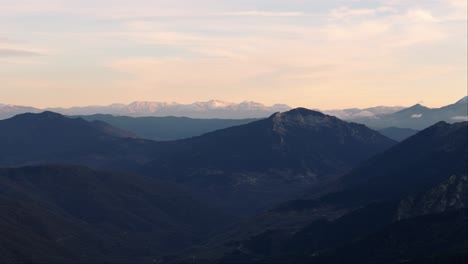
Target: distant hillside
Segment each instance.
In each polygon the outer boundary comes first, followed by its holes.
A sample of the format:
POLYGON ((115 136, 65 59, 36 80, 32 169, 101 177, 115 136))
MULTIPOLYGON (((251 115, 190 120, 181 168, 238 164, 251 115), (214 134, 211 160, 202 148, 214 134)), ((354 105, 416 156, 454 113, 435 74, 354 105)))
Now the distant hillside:
POLYGON ((414 135, 420 131, 412 129, 406 128, 390 127, 382 129, 378 130, 378 132, 385 136, 386 136, 396 141, 400 142, 414 135))
POLYGON ((12 105, 6 104, 1 104, 0 102, 0 120, 10 118, 20 114, 29 113, 37 113, 42 112, 41 110, 33 107, 23 106, 12 105))
POLYGON ((387 106, 379 106, 373 107, 363 109, 355 108, 344 109, 326 110, 322 112, 326 114, 332 115, 344 120, 351 120, 351 121, 363 118, 373 118, 377 116, 385 115, 394 113, 399 111, 405 108, 400 106, 391 107, 387 106))
POLYGON ((366 124, 367 126, 379 129, 390 127, 408 128, 418 130, 424 129, 438 122, 443 121, 449 123, 454 123, 464 121, 468 121, 468 105, 467 96, 453 104, 438 108, 430 108, 417 104, 394 113, 375 116, 373 117, 366 117, 354 119, 352 120, 355 122, 366 124))
POLYGON ((113 127, 106 123, 99 121, 88 122, 80 118, 68 118, 56 113, 48 112, 37 114, 22 114, 9 119, 0 121, 0 166, 18 166, 32 164, 57 163, 90 165, 94 167, 130 170, 149 159, 151 153, 158 150, 153 141, 139 139, 132 133, 113 127))
POLYGON ((167 141, 188 138, 201 135, 209 132, 234 126, 246 124, 257 120, 259 119, 195 119, 183 117, 140 117, 138 118, 122 116, 100 115, 80 116, 80 117, 86 120, 91 121, 99 120, 107 123, 113 126, 132 132, 142 138, 160 141, 167 141))

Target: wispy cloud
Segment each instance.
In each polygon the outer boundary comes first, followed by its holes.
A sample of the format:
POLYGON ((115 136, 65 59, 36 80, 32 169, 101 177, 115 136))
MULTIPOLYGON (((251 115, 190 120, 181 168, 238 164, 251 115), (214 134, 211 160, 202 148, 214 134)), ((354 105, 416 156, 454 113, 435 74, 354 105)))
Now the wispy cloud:
POLYGON ((22 57, 40 56, 41 54, 34 51, 25 50, 17 49, 0 48, 0 58, 22 57))
POLYGON ((381 14, 392 13, 397 13, 396 9, 395 9, 391 7, 383 6, 376 8, 371 9, 371 8, 364 9, 362 8, 352 8, 343 6, 335 9, 332 9, 329 13, 330 18, 335 19, 342 19, 360 17, 373 16, 381 14))
POLYGON ((306 16, 306 14, 302 12, 280 12, 260 11, 240 11, 238 12, 228 12, 222 13, 219 15, 226 16, 242 16, 261 17, 297 17, 306 16))

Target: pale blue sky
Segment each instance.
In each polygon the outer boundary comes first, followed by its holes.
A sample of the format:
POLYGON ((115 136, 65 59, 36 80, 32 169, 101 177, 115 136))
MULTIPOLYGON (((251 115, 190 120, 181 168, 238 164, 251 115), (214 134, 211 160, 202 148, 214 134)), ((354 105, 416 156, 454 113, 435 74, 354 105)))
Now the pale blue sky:
POLYGON ((31 105, 41 107, 125 103, 137 100, 189 102, 216 99, 235 102, 253 100, 269 104, 278 103, 324 109, 381 105, 410 105, 421 101, 430 106, 438 106, 450 103, 466 95, 467 83, 467 33, 466 0, 361 1, 255 0, 218 1, 211 0, 179 1, 64 0, 60 1, 17 0, 13 1, 0 0, 0 103, 31 105))

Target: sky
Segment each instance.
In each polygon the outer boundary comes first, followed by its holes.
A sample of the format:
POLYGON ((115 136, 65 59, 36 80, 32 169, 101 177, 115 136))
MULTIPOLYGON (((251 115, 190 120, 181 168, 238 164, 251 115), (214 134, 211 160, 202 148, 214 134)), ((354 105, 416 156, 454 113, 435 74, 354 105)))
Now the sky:
POLYGON ((163 101, 185 103, 215 99, 232 102, 255 101, 267 104, 283 103, 291 106, 327 109, 383 105, 396 106, 408 106, 419 103, 437 108, 454 102, 467 95, 467 0, 313 0, 132 0, 13 0, 0 0, 0 103, 45 107, 99 105, 137 101, 163 101))

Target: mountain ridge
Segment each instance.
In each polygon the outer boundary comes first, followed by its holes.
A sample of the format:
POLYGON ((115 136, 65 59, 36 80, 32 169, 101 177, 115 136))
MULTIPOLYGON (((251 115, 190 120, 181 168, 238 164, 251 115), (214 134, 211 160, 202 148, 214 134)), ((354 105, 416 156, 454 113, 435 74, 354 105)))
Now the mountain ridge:
POLYGON ((8 166, 53 163, 77 164, 89 166, 93 168, 118 170, 137 173, 188 186, 198 191, 195 193, 207 201, 218 202, 220 207, 229 208, 243 214, 249 214, 295 195, 308 185, 313 185, 338 177, 349 170, 356 164, 397 143, 362 125, 348 122, 317 112, 301 108, 282 113, 277 113, 268 118, 237 126, 226 128, 188 139, 162 142, 125 137, 119 135, 107 135, 109 129, 102 130, 101 126, 81 119, 75 119, 48 112, 40 114, 26 114, 0 121, 0 165, 8 166), (356 148, 360 149, 359 153, 354 152, 356 148), (217 200, 212 197, 222 197, 217 200))
POLYGON ((214 252, 205 252, 202 248, 197 252, 202 259, 216 259, 220 263, 342 263, 394 263, 428 257, 446 257, 466 251, 468 244, 466 238, 468 190, 467 146, 468 122, 449 124, 445 122, 439 122, 382 153, 378 154, 338 180, 344 183, 339 190, 334 190, 317 198, 294 200, 262 213, 246 221, 233 226, 224 232, 214 237, 207 246, 214 252), (435 255, 426 255, 429 249, 435 255), (371 247, 375 252, 366 252, 371 247))
MULTIPOLYGON (((19 106, 4 104, 0 104, 0 119, 8 118, 18 114, 29 112, 35 113, 49 110, 66 115, 82 115, 109 114, 117 116, 128 116, 133 117, 154 116, 159 117, 170 116, 196 118, 214 118, 233 119, 256 118, 265 118, 276 112, 282 112, 294 109, 286 104, 276 104, 269 106, 256 102, 250 101, 246 101, 239 103, 235 103, 218 100, 211 100, 204 102, 196 102, 188 104, 184 104, 173 102, 141 101, 135 101, 128 104, 124 104, 116 103, 105 106, 98 105, 69 107, 68 108, 58 107, 51 107, 42 109, 26 106, 19 106)), ((370 123, 373 119, 380 119, 382 116, 391 115, 397 112, 412 107, 392 106, 377 106, 362 109, 356 108, 325 110, 319 110, 326 114, 333 115, 345 120, 370 123)), ((443 109, 449 106, 462 105, 467 103, 467 96, 454 103, 440 108, 428 108, 429 109, 443 109)), ((465 114, 443 117, 449 121, 451 117, 462 116, 465 114)), ((419 104, 415 104, 421 108, 427 108, 419 104)), ((417 127, 421 129, 426 127, 417 127)))
POLYGON ((276 113, 265 119, 234 127, 219 130, 188 139, 175 141, 176 147, 167 151, 145 166, 144 173, 153 173, 174 179, 182 184, 189 184, 198 188, 201 193, 211 193, 215 196, 227 197, 234 208, 255 208, 255 204, 263 205, 255 209, 261 209, 292 194, 305 187, 333 179, 348 171, 351 167, 375 154, 393 146, 396 142, 360 124, 346 122, 334 117, 303 108, 299 108, 282 113, 276 113), (240 204, 239 194, 246 200, 240 204), (361 150, 357 153, 353 150, 357 148, 361 150))

